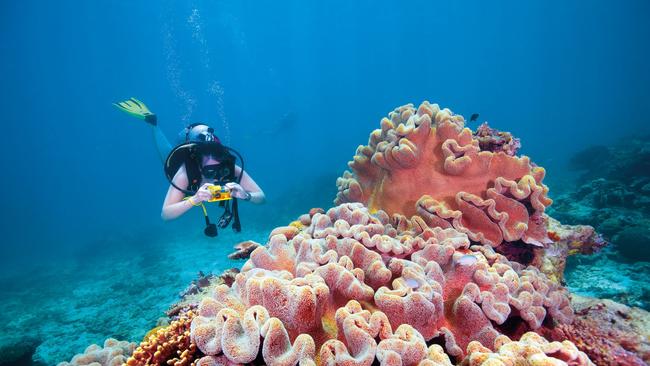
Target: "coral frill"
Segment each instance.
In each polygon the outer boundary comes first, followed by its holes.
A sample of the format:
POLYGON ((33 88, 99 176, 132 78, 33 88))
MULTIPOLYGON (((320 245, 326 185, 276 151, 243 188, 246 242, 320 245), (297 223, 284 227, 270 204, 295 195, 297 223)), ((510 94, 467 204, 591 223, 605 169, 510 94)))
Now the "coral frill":
POLYGON ((84 365, 99 366, 120 366, 124 364, 129 356, 133 353, 136 348, 136 344, 125 341, 119 341, 110 337, 109 339, 105 340, 103 347, 96 344, 91 345, 87 347, 83 354, 75 355, 70 362, 62 362, 57 365, 59 366, 79 366, 84 365))
MULTIPOLYGON (((381 364, 416 364, 425 360, 438 347, 453 359, 463 359, 472 340, 491 346, 504 332, 500 327, 510 319, 522 319, 518 331, 538 329, 544 321, 560 324, 570 323, 573 315, 565 290, 552 282, 536 269, 511 262, 488 246, 472 245, 467 235, 452 228, 409 227, 402 230, 391 225, 387 214, 381 210, 372 215, 361 203, 348 203, 313 215, 308 225, 289 240, 283 233, 272 236, 267 246, 256 249, 231 288, 225 285, 218 286, 212 295, 203 299, 191 327, 191 338, 200 351, 210 357, 224 356, 231 363, 251 363, 261 354, 267 365, 320 364, 370 364, 376 360, 381 364), (427 342, 434 342, 436 346, 427 347, 427 342)), ((201 362, 217 362, 210 358, 201 362)))
POLYGON ((544 210, 552 202, 547 196, 548 188, 541 182, 545 174, 544 169, 533 165, 528 157, 520 157, 501 151, 481 150, 481 140, 465 127, 463 117, 452 113, 449 109, 440 109, 438 105, 424 102, 416 109, 410 104, 398 108, 381 121, 381 128, 372 132, 367 146, 359 146, 353 160, 348 164, 351 169, 336 181, 340 190, 334 203, 362 202, 373 212, 380 209, 392 215, 400 215, 407 218, 417 214, 430 227, 452 227, 468 235, 471 240, 495 247, 505 241, 510 242, 520 240, 533 245, 542 246, 550 241, 546 235, 544 210))

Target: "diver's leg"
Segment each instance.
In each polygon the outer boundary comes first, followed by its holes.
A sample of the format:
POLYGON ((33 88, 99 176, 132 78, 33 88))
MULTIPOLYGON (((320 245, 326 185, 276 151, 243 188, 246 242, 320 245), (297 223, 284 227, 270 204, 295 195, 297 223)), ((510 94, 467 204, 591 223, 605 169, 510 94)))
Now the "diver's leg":
POLYGON ((161 162, 164 164, 168 156, 172 149, 172 147, 168 140, 162 131, 156 125, 152 126, 152 131, 154 140, 161 162))

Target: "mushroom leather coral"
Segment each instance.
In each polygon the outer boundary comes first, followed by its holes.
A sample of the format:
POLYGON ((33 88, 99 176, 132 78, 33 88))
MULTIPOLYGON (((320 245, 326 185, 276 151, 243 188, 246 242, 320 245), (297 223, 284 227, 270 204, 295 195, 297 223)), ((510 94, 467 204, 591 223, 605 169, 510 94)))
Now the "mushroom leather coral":
POLYGON ((492 345, 501 333, 498 326, 510 319, 528 330, 539 328, 543 321, 569 323, 573 315, 565 290, 550 281, 536 269, 511 262, 488 246, 471 246, 467 235, 452 228, 430 228, 423 224, 394 227, 386 213, 380 210, 373 214, 360 203, 347 203, 307 218, 301 217, 304 227, 298 231, 284 231, 271 237, 268 244, 255 250, 231 286, 221 285, 209 296, 203 298, 191 326, 191 340, 205 356, 198 365, 257 362, 260 354, 267 365, 325 364, 369 365, 376 360, 384 365, 417 364, 432 355, 443 361, 448 355, 461 359, 471 341, 492 345), (426 342, 433 340, 442 346, 427 348, 426 342), (436 349, 447 352, 436 356, 436 349))
POLYGON ((417 110, 410 104, 398 108, 381 121, 381 128, 371 132, 368 145, 359 147, 352 161, 348 164, 351 169, 336 181, 339 191, 335 203, 362 202, 373 212, 380 209, 392 215, 396 214, 408 217, 417 214, 431 227, 453 228, 468 235, 471 240, 495 247, 506 241, 522 240, 527 243, 540 246, 549 242, 546 232, 544 210, 552 202, 547 196, 548 188, 541 182, 545 174, 544 169, 533 165, 528 157, 511 156, 503 152, 481 151, 479 141, 465 125, 463 117, 452 113, 449 109, 440 109, 438 105, 423 102, 417 110))
POLYGON ((110 337, 109 339, 105 340, 103 347, 94 344, 86 348, 83 354, 75 355, 70 362, 62 362, 57 365, 59 366, 78 366, 82 365, 101 366, 118 366, 123 365, 136 348, 136 344, 125 341, 119 341, 110 337))
POLYGON ((590 366, 594 365, 584 353, 578 350, 574 344, 569 341, 556 342, 549 342, 537 333, 529 332, 522 336, 519 341, 511 341, 507 336, 499 336, 495 341, 494 348, 498 350, 494 352, 475 341, 470 343, 467 350, 468 355, 461 364, 463 366, 505 366, 509 365, 534 366, 563 366, 567 365, 582 366, 590 366))

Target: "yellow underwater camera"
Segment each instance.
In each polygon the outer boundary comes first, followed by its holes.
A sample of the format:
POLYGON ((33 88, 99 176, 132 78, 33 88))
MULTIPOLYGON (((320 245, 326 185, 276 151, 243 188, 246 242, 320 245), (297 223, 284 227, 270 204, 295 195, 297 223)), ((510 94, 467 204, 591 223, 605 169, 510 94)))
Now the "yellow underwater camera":
POLYGON ((212 202, 229 200, 232 199, 230 191, 225 187, 220 185, 209 185, 208 188, 212 195, 212 198, 208 200, 208 202, 212 202))

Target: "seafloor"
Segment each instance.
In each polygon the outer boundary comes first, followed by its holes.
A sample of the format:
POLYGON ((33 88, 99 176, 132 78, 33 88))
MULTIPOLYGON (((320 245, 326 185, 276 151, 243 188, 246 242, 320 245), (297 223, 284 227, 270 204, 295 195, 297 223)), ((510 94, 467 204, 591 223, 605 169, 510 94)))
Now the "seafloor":
MULTIPOLYGON (((212 239, 186 232, 170 235, 158 235, 154 240, 144 239, 128 247, 116 240, 114 247, 121 250, 107 250, 94 256, 84 253, 80 259, 59 263, 55 266, 43 266, 26 274, 2 278, 3 295, 0 299, 0 322, 5 325, 0 340, 0 365, 16 364, 22 358, 23 365, 30 365, 32 356, 35 364, 52 365, 68 360, 91 344, 102 344, 108 337, 136 341, 142 339, 147 331, 156 326, 157 319, 164 316, 164 311, 179 298, 179 293, 187 287, 199 271, 219 273, 228 268, 241 266, 243 261, 228 260, 227 255, 232 251, 232 245, 247 238, 264 242, 269 230, 258 231, 250 221, 242 234, 236 234, 229 230, 221 230, 218 238, 212 239)), ((110 241, 103 244, 111 248, 110 241)))

